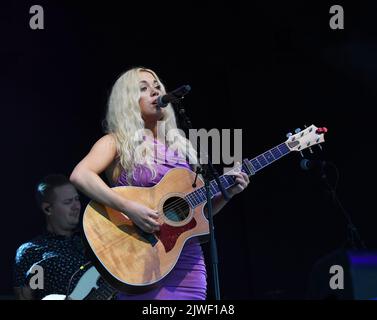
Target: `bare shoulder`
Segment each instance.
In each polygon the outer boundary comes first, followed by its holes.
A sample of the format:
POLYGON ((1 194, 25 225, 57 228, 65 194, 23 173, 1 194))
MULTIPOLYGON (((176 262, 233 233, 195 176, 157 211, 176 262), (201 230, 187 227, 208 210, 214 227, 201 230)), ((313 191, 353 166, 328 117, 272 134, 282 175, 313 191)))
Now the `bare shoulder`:
POLYGON ((112 155, 110 156, 115 157, 117 150, 115 137, 111 134, 106 134, 96 141, 92 148, 91 153, 112 155))
POLYGON ((107 147, 116 148, 116 140, 113 134, 105 134, 107 135, 102 136, 96 143, 95 145, 99 144, 107 147))
POLYGON ((102 137, 96 141, 87 155, 80 162, 76 167, 74 171, 84 168, 94 172, 99 173, 103 172, 114 160, 116 158, 117 154, 116 142, 114 136, 107 134, 102 137))

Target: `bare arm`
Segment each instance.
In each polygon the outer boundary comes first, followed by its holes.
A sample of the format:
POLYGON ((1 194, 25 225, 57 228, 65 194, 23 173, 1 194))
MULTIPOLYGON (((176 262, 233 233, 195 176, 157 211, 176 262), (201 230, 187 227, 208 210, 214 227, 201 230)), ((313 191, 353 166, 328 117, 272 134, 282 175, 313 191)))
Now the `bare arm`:
POLYGON ((117 154, 116 145, 114 137, 110 135, 106 135, 97 141, 85 158, 80 161, 74 169, 70 177, 70 181, 82 192, 92 199, 104 205, 112 208, 118 211, 127 213, 128 217, 146 232, 152 232, 158 230, 159 225, 156 220, 158 216, 156 211, 130 200, 124 198, 113 190, 103 181, 99 175, 113 162, 117 154))
POLYGON ((85 158, 81 160, 74 169, 70 177, 70 180, 76 187, 90 198, 100 203, 120 211, 124 211, 125 202, 123 198, 115 192, 109 188, 99 175, 113 162, 116 156, 116 147, 114 139, 111 135, 106 135, 97 141, 85 158))

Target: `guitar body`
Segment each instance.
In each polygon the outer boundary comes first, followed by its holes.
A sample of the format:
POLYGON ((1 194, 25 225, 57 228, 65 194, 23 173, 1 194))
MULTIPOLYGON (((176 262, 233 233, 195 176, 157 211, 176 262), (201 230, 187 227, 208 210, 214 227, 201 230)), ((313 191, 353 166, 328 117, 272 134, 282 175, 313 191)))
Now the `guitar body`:
POLYGON ((96 269, 94 268, 96 267, 90 267, 84 274, 80 279, 76 286, 72 292, 69 296, 71 300, 85 300, 92 290, 94 290, 98 289, 98 281, 100 277, 100 275, 96 269))
POLYGON ((101 276, 94 266, 92 266, 81 276, 79 280, 71 294, 66 299, 66 295, 56 294, 51 294, 46 296, 41 300, 108 300, 112 298, 116 293, 116 291, 101 280, 101 276))
POLYGON ((159 231, 153 234, 145 233, 139 228, 124 214, 93 201, 89 203, 84 213, 83 222, 85 236, 90 248, 96 259, 98 269, 108 282, 117 289, 130 292, 139 292, 148 289, 166 276, 176 264, 185 243, 193 237, 207 235, 209 232, 208 221, 203 212, 205 202, 195 207, 190 205, 185 196, 194 190, 204 186, 203 181, 198 178, 196 182, 197 186, 193 190, 192 185, 195 178, 195 173, 187 169, 175 168, 169 171, 157 185, 148 188, 128 186, 112 188, 125 198, 135 201, 158 211, 159 215, 159 220, 162 224, 159 231))

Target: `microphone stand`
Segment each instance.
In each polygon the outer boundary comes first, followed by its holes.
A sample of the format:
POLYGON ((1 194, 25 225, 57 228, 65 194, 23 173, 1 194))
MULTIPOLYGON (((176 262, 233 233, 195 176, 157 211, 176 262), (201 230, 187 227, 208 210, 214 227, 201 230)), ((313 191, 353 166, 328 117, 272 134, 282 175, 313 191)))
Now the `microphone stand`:
MULTIPOLYGON (((334 187, 330 183, 326 174, 324 165, 322 165, 320 171, 321 178, 326 185, 332 196, 333 201, 340 209, 340 210, 346 219, 347 223, 347 240, 351 246, 351 248, 355 250, 360 249, 356 243, 355 239, 357 239, 360 245, 361 245, 361 249, 367 249, 366 245, 361 238, 360 235, 349 214, 343 206, 340 200, 337 195, 334 187)), ((337 177, 336 179, 339 180, 339 173, 338 169, 335 164, 329 162, 326 163, 330 165, 335 169, 337 177)))
MULTIPOLYGON (((199 174, 202 174, 205 184, 207 203, 208 217, 209 223, 210 245, 210 250, 213 273, 214 288, 215 294, 215 300, 220 300, 220 290, 218 268, 218 259, 217 246, 215 236, 214 226, 213 219, 213 210, 211 198, 210 183, 212 178, 214 178, 225 200, 228 201, 230 198, 228 193, 220 181, 218 173, 211 162, 208 157, 208 165, 200 164, 196 171, 195 179, 192 185, 194 189, 196 186, 196 181, 199 174)), ((188 131, 193 128, 190 120, 186 113, 182 103, 181 104, 181 99, 176 101, 177 110, 182 120, 182 124, 188 131)), ((198 159, 200 159, 200 153, 198 159)), ((200 145, 199 148, 200 151, 200 145)))

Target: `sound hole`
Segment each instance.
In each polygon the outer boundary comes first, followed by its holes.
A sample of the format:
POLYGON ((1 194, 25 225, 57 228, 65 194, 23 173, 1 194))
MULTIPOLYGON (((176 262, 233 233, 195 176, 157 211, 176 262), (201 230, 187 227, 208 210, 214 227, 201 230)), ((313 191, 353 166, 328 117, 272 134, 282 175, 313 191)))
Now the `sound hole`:
POLYGON ((166 218, 170 220, 175 222, 179 222, 185 220, 189 214, 190 210, 189 211, 189 206, 186 201, 182 198, 178 197, 171 197, 166 200, 163 206, 164 216, 165 214, 166 218))

